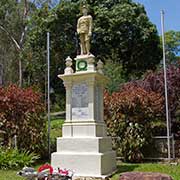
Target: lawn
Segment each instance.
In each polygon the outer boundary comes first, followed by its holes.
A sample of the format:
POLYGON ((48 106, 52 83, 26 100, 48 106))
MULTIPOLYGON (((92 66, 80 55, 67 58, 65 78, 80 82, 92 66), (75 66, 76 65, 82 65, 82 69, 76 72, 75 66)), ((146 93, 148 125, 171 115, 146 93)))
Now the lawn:
MULTIPOLYGON (((119 178, 119 174, 123 172, 132 171, 150 172, 159 172, 171 175, 173 179, 174 180, 179 180, 180 178, 180 165, 175 166, 166 164, 156 163, 150 163, 134 164, 118 163, 118 170, 116 174, 110 179, 114 180, 118 180, 119 178)), ((18 170, 0 170, 0 180, 22 180, 24 179, 20 177, 16 175, 16 174, 18 170)))
POLYGON ((51 122, 51 138, 56 138, 62 136, 62 126, 64 122, 64 119, 52 119, 51 122))
POLYGON ((0 180, 23 180, 25 179, 16 175, 17 174, 17 170, 0 170, 0 180))
POLYGON ((119 176, 120 173, 129 171, 133 171, 140 172, 138 171, 145 172, 158 172, 170 175, 173 179, 174 180, 179 180, 180 178, 180 165, 175 166, 175 165, 164 164, 160 163, 150 163, 134 164, 118 163, 118 170, 116 174, 112 177, 112 180, 118 180, 119 176))

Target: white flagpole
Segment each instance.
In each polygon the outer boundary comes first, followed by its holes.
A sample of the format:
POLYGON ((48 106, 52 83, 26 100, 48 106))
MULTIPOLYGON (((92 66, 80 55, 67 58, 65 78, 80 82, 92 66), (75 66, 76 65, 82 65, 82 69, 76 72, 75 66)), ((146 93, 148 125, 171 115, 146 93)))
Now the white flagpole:
POLYGON ((51 156, 51 150, 50 135, 50 131, 51 127, 50 120, 50 49, 49 51, 50 43, 50 35, 48 31, 47 34, 47 61, 48 77, 48 103, 47 101, 48 107, 48 149, 49 159, 51 156))
POLYGON ((164 28, 164 12, 162 9, 161 14, 161 22, 162 34, 162 38, 163 54, 163 60, 164 76, 164 82, 165 94, 165 98, 166 112, 166 116, 167 132, 167 138, 168 154, 168 160, 171 160, 170 139, 170 128, 169 115, 168 100, 167 85, 167 81, 166 66, 166 62, 165 47, 165 43, 164 28))

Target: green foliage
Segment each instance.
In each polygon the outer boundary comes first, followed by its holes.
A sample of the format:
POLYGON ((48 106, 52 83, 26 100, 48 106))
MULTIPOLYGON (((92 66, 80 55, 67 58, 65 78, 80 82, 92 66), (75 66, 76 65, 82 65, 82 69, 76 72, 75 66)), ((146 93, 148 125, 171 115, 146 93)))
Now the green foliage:
POLYGON ((39 159, 39 155, 38 157, 35 153, 31 153, 28 151, 23 151, 21 152, 16 149, 6 149, 0 148, 0 169, 13 169, 31 165, 36 162, 35 161, 39 159))
MULTIPOLYGON (((164 79, 163 70, 156 72, 149 72, 145 75, 143 79, 134 81, 124 84, 118 92, 114 92, 111 96, 106 92, 104 97, 105 103, 105 119, 108 127, 108 131, 111 136, 116 137, 120 137, 119 141, 115 141, 115 146, 120 146, 119 153, 124 156, 126 160, 135 162, 140 160, 143 156, 143 152, 146 146, 151 141, 149 141, 152 135, 166 135, 165 113, 164 88, 164 79)), ((180 124, 177 118, 180 105, 180 83, 180 71, 179 66, 172 65, 167 67, 168 100, 169 104, 169 111, 171 119, 171 132, 175 134, 175 138, 179 138, 180 134, 179 135, 180 124)))
MULTIPOLYGON (((1 1, 0 2, 0 63, 2 63, 4 70, 3 79, 5 84, 16 83, 17 83, 19 77, 18 76, 19 72, 18 61, 20 61, 22 57, 20 55, 23 51, 23 46, 26 39, 26 32, 28 31, 27 24, 27 17, 30 17, 32 12, 35 8, 33 4, 29 1, 27 0, 21 1, 7 0, 3 0, 1 1)), ((21 70, 23 71, 22 67, 21 70)))
POLYGON ((44 108, 41 100, 41 96, 39 93, 35 92, 30 88, 26 89, 21 89, 14 85, 12 85, 6 88, 0 88, 0 120, 1 124, 0 126, 0 130, 4 131, 3 138, 3 142, 5 146, 10 147, 12 144, 12 140, 15 135, 17 136, 18 149, 24 149, 37 152, 41 154, 44 152, 44 148, 45 144, 44 144, 46 125, 45 120, 43 117, 44 108))
POLYGON ((25 77, 26 85, 30 85, 34 84, 40 87, 43 93, 46 91, 44 87, 44 81, 46 84, 47 78, 46 76, 47 72, 47 68, 45 58, 46 60, 46 41, 47 31, 51 32, 50 33, 50 44, 51 50, 50 48, 51 58, 50 69, 51 85, 54 90, 54 97, 52 109, 57 109, 53 106, 58 103, 60 110, 64 110, 65 89, 61 80, 56 76, 60 73, 64 72, 65 65, 64 60, 68 55, 75 56, 76 52, 76 40, 75 36, 76 28, 76 17, 75 17, 78 12, 77 6, 68 2, 62 1, 58 6, 53 9, 52 8, 49 12, 47 6, 44 6, 36 11, 30 19, 29 24, 31 30, 28 34, 24 53, 23 54, 24 59, 26 59, 25 70, 25 77))
MULTIPOLYGON (((93 17, 94 21, 94 27, 92 39, 92 46, 91 51, 96 57, 102 59, 105 63, 107 59, 120 64, 121 74, 126 74, 127 80, 130 75, 139 76, 147 69, 154 69, 159 62, 161 58, 159 46, 159 38, 155 27, 149 20, 143 6, 126 0, 120 1, 91 1, 87 1, 90 8, 90 13, 93 17)), ((44 86, 46 70, 45 59, 46 53, 46 34, 48 30, 50 32, 51 56, 51 85, 57 94, 60 92, 64 95, 64 89, 61 83, 57 84, 58 79, 56 74, 63 73, 65 58, 70 55, 73 59, 79 52, 79 40, 76 30, 76 26, 77 20, 80 15, 79 6, 83 2, 79 0, 69 1, 62 1, 55 7, 48 11, 48 6, 43 6, 36 11, 31 17, 28 23, 29 31, 23 54, 23 58, 26 59, 25 66, 25 80, 27 85, 38 84, 44 91, 44 86)))
POLYGON ((104 67, 104 71, 105 75, 109 78, 109 81, 107 87, 106 87, 111 94, 113 92, 119 90, 119 88, 120 84, 124 83, 126 79, 122 76, 122 74, 123 70, 121 65, 119 63, 107 62, 104 67))
MULTIPOLYGON (((147 138, 147 132, 145 132, 144 128, 146 128, 142 125, 137 123, 129 123, 129 125, 124 133, 124 139, 121 145, 122 147, 122 153, 126 161, 135 162, 140 162, 142 160, 143 156, 142 149, 147 143, 148 136, 147 138)), ((148 134, 150 135, 149 132, 148 134)))
MULTIPOLYGON (((173 124, 174 122, 178 121, 178 113, 180 105, 180 65, 176 64, 177 65, 169 65, 167 68, 167 81, 168 95, 169 113, 171 118, 172 128, 172 132, 178 135, 179 134, 178 131, 173 124)), ((154 91, 152 92, 159 93, 161 97, 165 97, 164 84, 164 73, 162 68, 161 70, 160 70, 156 72, 149 72, 145 75, 143 80, 139 80, 137 81, 131 82, 126 85, 128 89, 128 85, 133 86, 140 87, 149 92, 154 91)), ((165 103, 163 103, 161 104, 162 108, 162 111, 159 117, 159 120, 164 121, 165 121, 165 103)))
POLYGON ((112 1, 106 0, 104 1, 96 1, 94 2, 88 1, 92 7, 92 14, 94 14, 94 38, 92 42, 92 50, 94 54, 106 61, 107 58, 112 60, 112 61, 121 63, 125 74, 128 75, 133 75, 140 76, 145 70, 150 69, 155 69, 155 65, 158 64, 161 58, 161 53, 159 47, 159 39, 157 35, 157 31, 155 26, 150 22, 147 16, 143 6, 135 3, 130 0, 122 0, 112 1), (153 51, 155 53, 150 53, 153 51))
POLYGON ((162 119, 156 121, 152 121, 151 126, 153 136, 166 136, 167 135, 167 131, 166 122, 161 120, 162 119))
MULTIPOLYGON (((18 77, 14 75, 17 74, 18 74, 18 66, 17 61, 16 61, 18 57, 16 49, 13 44, 10 38, 4 31, 0 28, 0 64, 2 64, 5 70, 3 74, 3 79, 5 82, 10 81, 13 83, 13 82, 17 82, 18 77)), ((3 25, 4 28, 8 29, 12 36, 18 28, 21 22, 22 21, 17 22, 19 19, 16 13, 17 13, 17 3, 14 2, 16 1, 10 0, 6 1, 2 0, 1 2, 0 0, 0 26, 3 25), (14 21, 11 20, 13 19, 14 21)), ((19 30, 17 33, 16 31, 16 39, 19 34, 19 30)))
POLYGON ((56 112, 65 111, 65 103, 66 103, 65 99, 65 95, 61 92, 60 93, 58 92, 51 94, 50 98, 51 100, 51 112, 56 112))
POLYGON ((52 119, 51 122, 51 138, 50 136, 51 140, 51 151, 54 152, 56 151, 56 142, 58 137, 62 137, 62 126, 64 122, 64 119, 52 119))
POLYGON ((61 129, 64 122, 64 119, 52 119, 51 122, 51 128, 54 129, 61 129))
POLYGON ((144 146, 150 142, 151 138, 150 124, 152 120, 156 119, 161 114, 162 108, 162 104, 164 99, 157 93, 152 92, 148 92, 141 88, 131 85, 128 86, 124 86, 119 92, 115 92, 110 95, 106 92, 104 96, 104 105, 105 119, 108 129, 109 134, 113 137, 119 137, 119 141, 117 142, 120 148, 119 152, 125 159, 125 161, 136 162, 140 162, 143 157, 143 150, 144 146))
MULTIPOLYGON (((173 30, 165 32, 165 38, 166 52, 166 56, 169 64, 170 63, 178 63, 176 62, 177 60, 177 56, 179 56, 180 50, 180 31, 174 31, 173 30)), ((162 43, 162 37, 161 39, 161 45, 162 43)))

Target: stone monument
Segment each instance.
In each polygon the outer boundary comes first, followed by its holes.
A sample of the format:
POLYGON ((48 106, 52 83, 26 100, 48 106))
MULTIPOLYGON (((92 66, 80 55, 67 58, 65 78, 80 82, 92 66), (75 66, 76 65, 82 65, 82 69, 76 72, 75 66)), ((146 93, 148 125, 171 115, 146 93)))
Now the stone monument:
POLYGON ((106 127, 104 120, 103 97, 103 93, 104 87, 108 80, 103 74, 103 64, 100 60, 95 67, 95 57, 90 52, 90 45, 89 43, 92 29, 92 18, 89 14, 88 16, 86 7, 84 7, 84 14, 78 21, 77 30, 80 35, 81 41, 81 55, 79 55, 75 58, 76 64, 76 69, 74 73, 72 67, 72 60, 69 56, 66 60, 66 69, 64 70, 64 74, 57 76, 63 80, 66 91, 66 118, 62 132, 64 136, 57 138, 57 152, 52 153, 51 163, 53 167, 61 167, 74 170, 75 172, 75 176, 90 177, 105 177, 110 175, 116 170, 116 156, 114 151, 112 151, 112 143, 111 138, 107 136, 106 127))

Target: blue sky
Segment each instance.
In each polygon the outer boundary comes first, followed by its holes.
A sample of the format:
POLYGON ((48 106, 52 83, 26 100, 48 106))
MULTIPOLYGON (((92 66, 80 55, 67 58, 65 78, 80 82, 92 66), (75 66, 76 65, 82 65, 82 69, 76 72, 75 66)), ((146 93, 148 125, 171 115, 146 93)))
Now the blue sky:
POLYGON ((133 0, 134 2, 138 2, 144 5, 148 16, 149 17, 151 22, 156 25, 159 33, 161 34, 161 26, 160 15, 160 11, 163 9, 165 12, 165 31, 171 30, 180 31, 180 0, 133 0))

